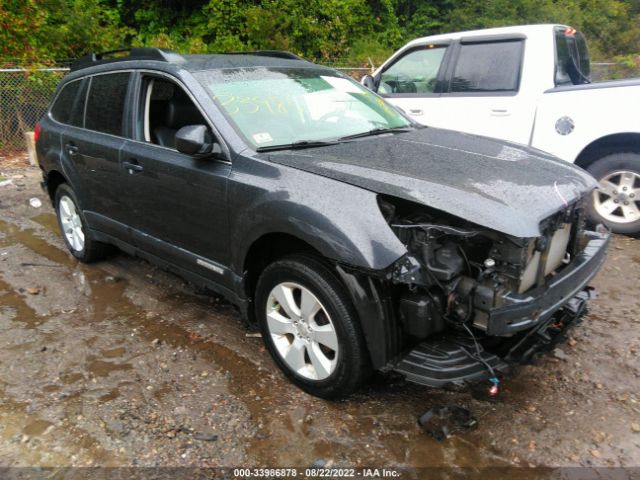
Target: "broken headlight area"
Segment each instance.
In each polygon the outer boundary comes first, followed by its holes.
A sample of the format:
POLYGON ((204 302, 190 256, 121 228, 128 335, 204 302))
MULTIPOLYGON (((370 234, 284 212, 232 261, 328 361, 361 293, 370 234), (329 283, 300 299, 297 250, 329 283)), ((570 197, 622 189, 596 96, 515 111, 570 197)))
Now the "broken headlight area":
POLYGON ((542 294, 546 285, 568 265, 585 244, 581 204, 573 205, 545 220, 541 226, 542 235, 535 238, 516 238, 404 201, 379 197, 380 208, 391 228, 407 248, 407 253, 386 271, 387 280, 401 287, 397 293, 397 314, 405 333, 420 340, 451 327, 463 330, 470 326, 488 335, 508 335, 532 327, 536 319, 536 311, 527 312, 526 319, 505 315, 500 320, 504 325, 495 325, 493 315, 503 307, 507 308, 533 293, 542 294))

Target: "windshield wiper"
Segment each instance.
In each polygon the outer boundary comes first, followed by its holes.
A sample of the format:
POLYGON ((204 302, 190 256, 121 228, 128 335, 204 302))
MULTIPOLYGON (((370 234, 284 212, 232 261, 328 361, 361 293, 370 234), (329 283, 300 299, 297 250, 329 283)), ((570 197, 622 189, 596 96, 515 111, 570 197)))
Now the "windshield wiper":
POLYGON ((282 150, 296 149, 311 148, 323 146, 334 145, 339 142, 333 141, 326 141, 304 140, 297 141, 287 144, 273 145, 260 147, 256 148, 256 152, 262 152, 282 150))
POLYGON ((365 137, 370 136, 379 135, 387 133, 399 133, 412 131, 416 127, 397 127, 393 128, 383 127, 379 127, 371 130, 355 134, 344 136, 340 138, 341 141, 365 137))

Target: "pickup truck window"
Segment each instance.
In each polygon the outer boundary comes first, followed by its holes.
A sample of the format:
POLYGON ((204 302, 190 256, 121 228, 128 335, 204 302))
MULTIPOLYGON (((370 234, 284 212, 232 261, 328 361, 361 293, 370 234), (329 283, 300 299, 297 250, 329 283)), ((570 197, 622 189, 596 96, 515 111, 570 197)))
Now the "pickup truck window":
POLYGON ((459 53, 451 82, 450 92, 459 92, 463 93, 476 92, 514 92, 518 91, 524 42, 521 40, 509 41, 474 43, 462 44, 459 53))
POLYGON ((426 49, 422 48, 411 51, 402 57, 387 69, 381 76, 378 93, 388 95, 408 93, 433 93, 435 90, 438 73, 440 69, 447 46, 437 46, 429 45, 426 49))
POLYGON ((586 42, 582 34, 569 27, 555 30, 556 65, 555 74, 555 86, 568 85, 576 85, 590 83, 590 63, 588 50, 586 42))

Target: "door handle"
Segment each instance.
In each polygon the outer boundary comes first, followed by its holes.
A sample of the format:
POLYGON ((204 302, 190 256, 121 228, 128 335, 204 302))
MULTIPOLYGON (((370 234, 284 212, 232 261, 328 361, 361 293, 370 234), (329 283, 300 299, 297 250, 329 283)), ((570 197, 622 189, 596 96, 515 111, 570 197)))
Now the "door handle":
POLYGON ((72 157, 78 154, 79 150, 79 148, 75 145, 71 143, 69 143, 65 145, 68 155, 72 157))
POLYGON ((419 115, 423 115, 423 110, 421 109, 410 109, 409 111, 410 115, 419 116, 419 115))
POLYGON ((501 109, 495 108, 497 109, 491 109, 491 115, 494 116, 510 116, 511 112, 507 109, 501 109))
POLYGON ((123 162, 122 164, 129 174, 134 174, 142 172, 145 168, 137 162, 138 161, 132 159, 131 161, 123 162))

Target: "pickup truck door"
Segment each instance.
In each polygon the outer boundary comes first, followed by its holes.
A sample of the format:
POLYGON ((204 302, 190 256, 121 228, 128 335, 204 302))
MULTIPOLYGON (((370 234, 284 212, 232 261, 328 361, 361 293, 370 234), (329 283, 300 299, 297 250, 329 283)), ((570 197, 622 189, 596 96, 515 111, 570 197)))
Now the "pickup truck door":
MULTIPOLYGON (((505 37, 474 37, 454 42, 448 48, 446 64, 442 66, 435 94, 431 95, 415 95, 408 99, 392 94, 388 95, 391 102, 400 107, 415 120, 426 125, 493 137, 525 144, 529 144, 536 108, 536 99, 522 89, 524 49, 525 41, 524 36, 511 36, 505 37)), ((385 73, 382 73, 379 91, 384 87, 385 73)))

